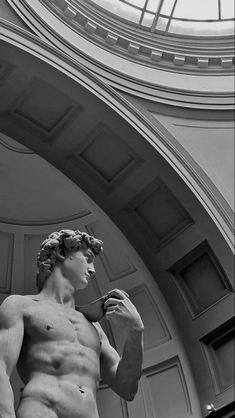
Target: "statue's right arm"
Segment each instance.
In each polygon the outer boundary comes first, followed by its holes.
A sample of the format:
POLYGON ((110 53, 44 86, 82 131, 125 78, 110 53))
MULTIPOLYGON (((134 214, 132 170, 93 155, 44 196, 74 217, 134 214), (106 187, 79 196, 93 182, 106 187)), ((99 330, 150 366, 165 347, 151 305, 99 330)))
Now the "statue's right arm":
POLYGON ((22 344, 24 333, 23 311, 22 306, 22 296, 13 295, 6 298, 0 307, 0 390, 0 418, 15 418, 14 405, 14 400, 13 391, 10 384, 10 376, 18 360, 22 344))

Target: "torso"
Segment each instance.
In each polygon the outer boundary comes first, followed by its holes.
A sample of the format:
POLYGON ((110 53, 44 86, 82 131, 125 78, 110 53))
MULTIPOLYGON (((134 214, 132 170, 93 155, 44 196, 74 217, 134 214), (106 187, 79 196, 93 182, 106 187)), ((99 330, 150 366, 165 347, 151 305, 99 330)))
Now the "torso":
POLYGON ((99 334, 95 326, 89 322, 81 313, 57 303, 28 296, 24 311, 25 334, 18 365, 19 374, 25 385, 16 418, 26 418, 34 416, 46 418, 99 418, 96 406, 96 393, 99 383, 100 372, 99 368, 101 344, 99 334))

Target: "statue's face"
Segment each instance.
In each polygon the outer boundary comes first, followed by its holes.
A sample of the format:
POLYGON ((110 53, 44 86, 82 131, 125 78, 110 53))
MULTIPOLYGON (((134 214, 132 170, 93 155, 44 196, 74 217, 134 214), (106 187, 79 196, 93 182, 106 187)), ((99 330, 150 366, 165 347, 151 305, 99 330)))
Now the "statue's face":
POLYGON ((63 270, 65 275, 69 280, 75 289, 76 290, 82 289, 86 288, 90 280, 94 277, 95 273, 94 260, 94 255, 90 248, 85 248, 73 253, 68 257, 65 260, 63 264, 63 270))

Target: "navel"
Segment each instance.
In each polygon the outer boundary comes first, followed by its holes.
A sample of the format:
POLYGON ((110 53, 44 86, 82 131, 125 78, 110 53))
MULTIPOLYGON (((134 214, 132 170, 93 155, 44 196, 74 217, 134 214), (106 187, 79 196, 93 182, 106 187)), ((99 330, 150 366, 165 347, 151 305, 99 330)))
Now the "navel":
POLYGON ((46 330, 48 331, 54 328, 54 327, 50 325, 46 325, 46 330))

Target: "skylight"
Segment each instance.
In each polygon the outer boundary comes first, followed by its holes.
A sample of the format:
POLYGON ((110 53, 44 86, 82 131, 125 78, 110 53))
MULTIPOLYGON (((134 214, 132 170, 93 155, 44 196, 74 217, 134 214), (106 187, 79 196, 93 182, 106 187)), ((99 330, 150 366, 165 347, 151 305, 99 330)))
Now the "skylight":
POLYGON ((171 34, 187 35, 192 36, 222 36, 234 34, 234 0, 88 0, 122 19, 128 20, 139 27, 144 28, 152 32, 163 32, 171 34))

